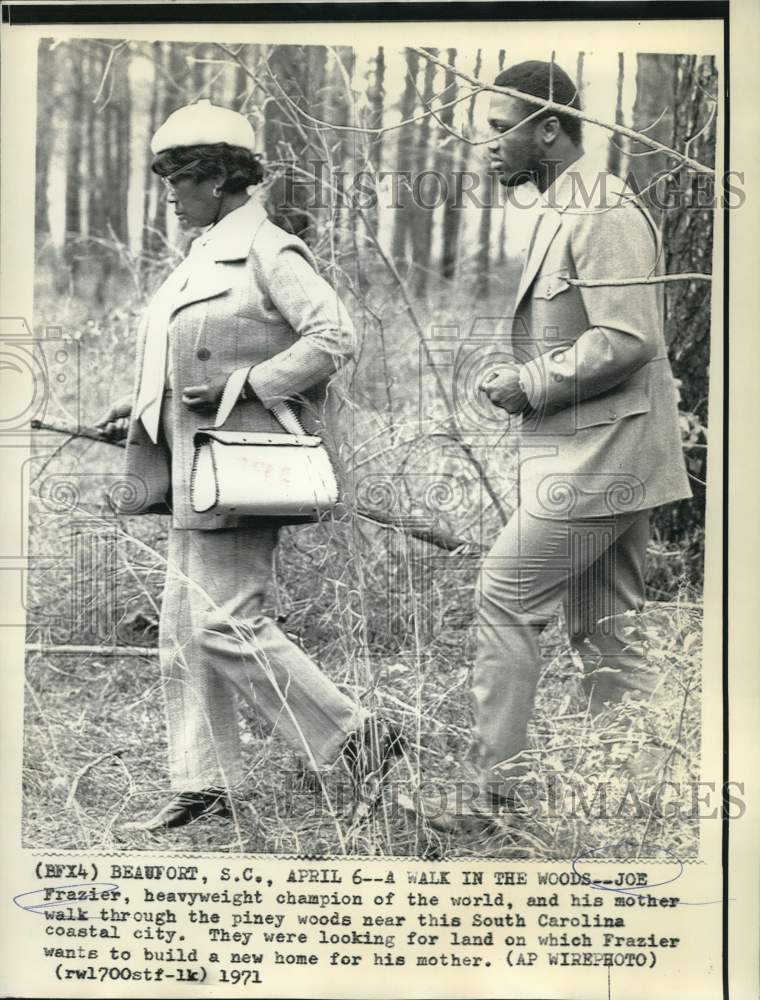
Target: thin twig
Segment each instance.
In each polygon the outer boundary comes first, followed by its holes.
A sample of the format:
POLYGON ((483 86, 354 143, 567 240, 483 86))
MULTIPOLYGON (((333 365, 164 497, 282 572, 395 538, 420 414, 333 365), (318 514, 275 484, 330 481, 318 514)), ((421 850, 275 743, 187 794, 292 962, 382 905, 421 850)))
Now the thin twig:
POLYGON ((142 656, 153 657, 158 655, 158 647, 148 647, 111 645, 59 645, 52 643, 27 643, 24 652, 33 653, 85 656, 83 655, 106 656, 142 656))
MULTIPOLYGON (((31 430, 49 431, 55 433, 68 435, 70 439, 82 438, 112 445, 122 448, 126 447, 124 441, 112 441, 105 438, 98 433, 94 428, 86 427, 75 427, 68 425, 56 424, 35 419, 30 422, 31 430)), ((68 444, 68 440, 62 447, 68 444)))
POLYGON ((110 750, 102 753, 97 757, 83 765, 76 773, 72 782, 65 804, 65 808, 71 808, 74 804, 79 783, 88 771, 92 769, 107 759, 112 758, 119 758, 126 751, 126 747, 110 750))
POLYGON ((689 166, 697 172, 714 176, 714 169, 640 132, 619 124, 611 124, 565 104, 547 100, 512 88, 486 84, 449 64, 431 55, 427 51, 411 46, 409 49, 469 83, 477 93, 488 92, 503 94, 540 107, 546 110, 555 111, 601 127, 611 132, 626 136, 678 159, 681 163, 689 166))

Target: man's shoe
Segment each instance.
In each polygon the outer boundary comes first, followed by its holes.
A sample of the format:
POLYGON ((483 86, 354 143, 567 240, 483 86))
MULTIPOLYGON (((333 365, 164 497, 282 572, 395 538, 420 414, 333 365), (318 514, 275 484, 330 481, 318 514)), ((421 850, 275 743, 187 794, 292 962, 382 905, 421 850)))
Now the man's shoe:
POLYGON ((509 832, 522 824, 528 813, 520 810, 481 810, 476 807, 466 807, 449 809, 443 806, 440 799, 428 799, 418 796, 412 797, 401 793, 396 799, 400 808, 426 826, 439 833, 480 838, 509 832))
POLYGON ((122 830, 156 831, 180 827, 188 824, 203 816, 214 816, 225 817, 230 815, 229 801, 224 790, 211 788, 196 792, 180 792, 156 814, 146 820, 127 823, 122 826, 122 830))
POLYGON ((538 806, 537 791, 534 782, 495 772, 485 772, 466 760, 459 764, 445 794, 435 800, 416 799, 413 810, 430 828, 446 833, 456 833, 467 836, 490 836, 522 826, 538 806))

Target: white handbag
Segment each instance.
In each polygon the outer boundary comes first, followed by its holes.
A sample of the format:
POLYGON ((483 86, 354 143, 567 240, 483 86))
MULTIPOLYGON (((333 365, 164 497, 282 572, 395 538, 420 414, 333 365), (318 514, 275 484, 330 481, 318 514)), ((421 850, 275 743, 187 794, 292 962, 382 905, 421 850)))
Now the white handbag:
POLYGON ((297 416, 287 403, 278 404, 270 409, 284 429, 284 433, 225 431, 221 429, 238 399, 251 368, 241 368, 231 374, 224 388, 213 427, 199 428, 194 435, 194 454, 190 486, 192 508, 197 513, 273 516, 318 516, 334 507, 339 498, 337 479, 328 453, 320 437, 306 434, 297 416))

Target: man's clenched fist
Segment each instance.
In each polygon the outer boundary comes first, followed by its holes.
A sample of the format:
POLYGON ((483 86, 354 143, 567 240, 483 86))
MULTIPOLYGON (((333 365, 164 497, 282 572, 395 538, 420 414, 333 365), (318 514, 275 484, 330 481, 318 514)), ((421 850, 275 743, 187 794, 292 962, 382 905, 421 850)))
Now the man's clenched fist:
POLYGON ((512 414, 520 413, 528 407, 529 401, 520 384, 518 367, 513 364, 506 364, 498 367, 485 376, 481 383, 481 388, 487 395, 492 404, 501 408, 512 414))

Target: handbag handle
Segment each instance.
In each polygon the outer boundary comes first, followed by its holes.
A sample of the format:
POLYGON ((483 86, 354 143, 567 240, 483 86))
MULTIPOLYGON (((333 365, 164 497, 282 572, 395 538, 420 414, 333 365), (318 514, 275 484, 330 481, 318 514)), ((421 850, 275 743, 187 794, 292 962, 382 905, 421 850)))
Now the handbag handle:
MULTIPOLYGON (((253 366, 238 368, 230 374, 225 385, 219 404, 213 429, 220 429, 228 418, 238 400, 253 366)), ((293 435, 304 436, 305 432, 296 414, 287 402, 283 402, 272 405, 270 410, 284 429, 284 430, 293 435)))

